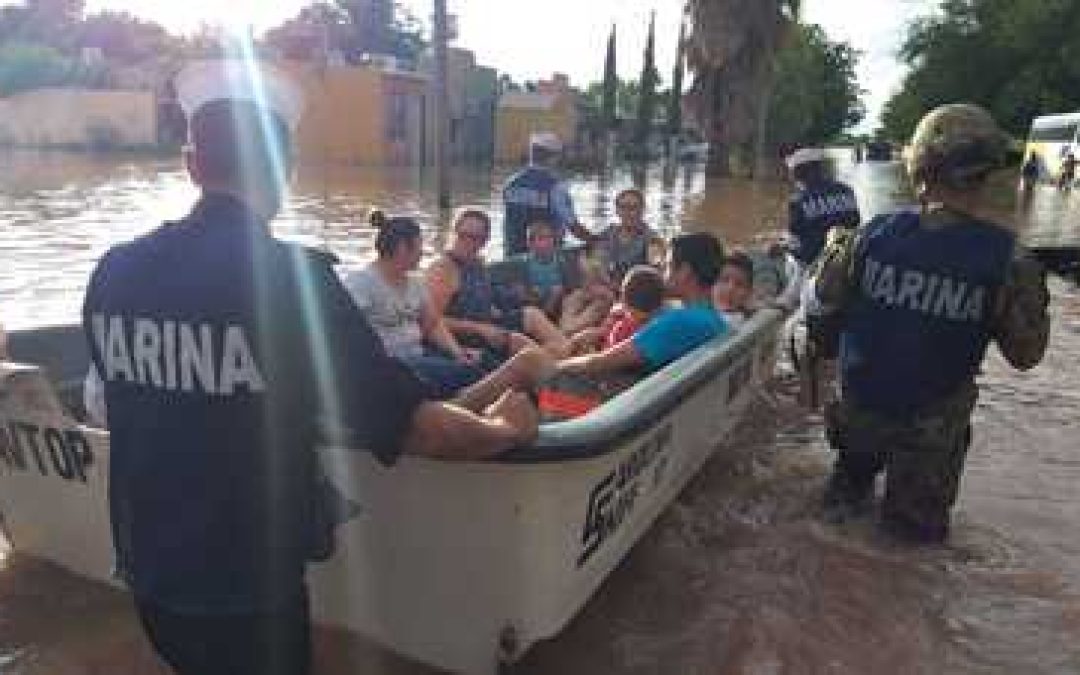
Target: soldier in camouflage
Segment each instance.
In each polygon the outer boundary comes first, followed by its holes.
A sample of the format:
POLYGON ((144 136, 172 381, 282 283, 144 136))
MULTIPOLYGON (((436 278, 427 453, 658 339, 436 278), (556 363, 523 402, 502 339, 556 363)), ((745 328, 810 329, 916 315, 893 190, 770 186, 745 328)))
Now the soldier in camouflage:
POLYGON ((839 453, 825 493, 826 518, 837 521, 868 508, 876 475, 884 470, 887 481, 880 519, 885 530, 904 540, 933 544, 945 540, 971 435, 970 420, 977 396, 975 378, 991 339, 1012 366, 1025 371, 1041 361, 1046 348, 1049 325, 1045 271, 1016 242, 1012 231, 976 216, 986 179, 1002 163, 1006 139, 988 113, 974 105, 947 105, 930 112, 916 129, 906 162, 921 208, 879 216, 859 230, 834 230, 813 282, 811 337, 819 350, 838 352, 841 387, 840 400, 826 411, 828 437, 839 453))

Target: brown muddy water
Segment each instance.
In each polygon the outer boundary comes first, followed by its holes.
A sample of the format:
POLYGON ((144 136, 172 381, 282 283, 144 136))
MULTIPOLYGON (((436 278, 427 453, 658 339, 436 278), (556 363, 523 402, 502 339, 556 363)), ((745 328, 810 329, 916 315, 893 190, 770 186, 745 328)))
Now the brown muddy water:
MULTIPOLYGON (((836 528, 819 522, 816 507, 831 457, 821 437, 820 418, 795 406, 793 381, 782 367, 770 392, 559 637, 534 647, 515 673, 680 673, 734 675, 1080 674, 1080 322, 1080 291, 1067 282, 1053 280, 1051 348, 1043 364, 1029 373, 1016 374, 993 352, 981 379, 982 395, 951 542, 945 547, 914 550, 879 537, 871 518, 836 528)), ((11 154, 0 156, 0 321, 13 326, 71 320, 92 262, 111 243, 146 230, 158 220, 181 215, 193 195, 175 162, 11 154)), ((0 672, 22 675, 164 674, 137 628, 124 595, 3 550, 0 554, 0 672)), ((615 189, 643 180, 649 196, 649 220, 669 234, 684 226, 714 231, 733 243, 774 235, 783 224, 782 185, 706 180, 695 170, 656 170, 578 177, 572 182, 579 213, 588 224, 609 219, 615 189)), ((349 171, 301 175, 296 195, 277 228, 281 234, 325 243, 349 259, 369 257, 373 235, 361 223, 370 205, 422 214, 433 248, 441 227, 419 178, 410 172, 349 171)), ((993 199, 995 213, 1041 241, 1080 241, 1080 195, 1040 189, 1027 209, 1013 210, 1008 186, 993 199)), ((354 636, 321 631, 317 637, 317 673, 429 674, 432 670, 403 661, 354 636)), ((907 200, 896 165, 841 163, 840 173, 855 185, 867 214, 907 200)), ((456 189, 468 201, 491 205, 502 176, 474 172, 456 177, 456 189)))

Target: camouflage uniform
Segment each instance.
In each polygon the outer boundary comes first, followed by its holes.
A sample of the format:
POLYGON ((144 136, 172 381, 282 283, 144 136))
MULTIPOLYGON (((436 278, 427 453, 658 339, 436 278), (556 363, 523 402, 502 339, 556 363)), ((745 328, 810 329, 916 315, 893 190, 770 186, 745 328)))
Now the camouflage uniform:
MULTIPOLYGON (((896 421, 861 407, 857 401, 842 392, 840 401, 826 412, 829 442, 840 451, 825 495, 826 507, 860 507, 870 500, 875 476, 884 469, 888 478, 881 516, 885 527, 902 538, 924 541, 942 541, 948 533, 949 512, 956 499, 965 457, 971 438, 970 418, 978 395, 975 383, 969 380, 954 393, 907 420, 896 421)), ((1019 247, 994 304, 988 330, 1009 364, 1021 370, 1037 365, 1045 351, 1049 327, 1047 291, 1044 270, 1019 247)), ((859 232, 840 231, 831 240, 820 262, 814 288, 819 305, 811 336, 821 348, 828 352, 842 324, 842 312, 853 287, 859 232), (823 327, 830 316, 840 323, 831 331, 823 327)), ((948 227, 954 216, 945 210, 925 215, 927 227, 948 227)))

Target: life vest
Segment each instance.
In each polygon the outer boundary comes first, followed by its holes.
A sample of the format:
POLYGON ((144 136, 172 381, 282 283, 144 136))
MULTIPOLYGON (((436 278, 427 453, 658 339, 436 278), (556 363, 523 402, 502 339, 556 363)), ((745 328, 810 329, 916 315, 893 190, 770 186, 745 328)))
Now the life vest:
POLYGON ((551 171, 543 167, 529 166, 517 173, 508 181, 503 190, 504 213, 504 249, 507 257, 524 253, 527 249, 527 225, 536 220, 545 220, 561 230, 565 225, 558 217, 553 203, 552 194, 559 181, 558 177, 551 171))
POLYGON ((924 226, 919 213, 904 212, 876 217, 867 227, 857 246, 849 299, 846 303, 839 355, 843 391, 865 408, 894 418, 907 419, 954 393, 959 386, 974 379, 991 337, 989 327, 995 298, 1004 281, 1014 246, 1014 235, 998 227, 974 220, 930 228, 924 226))
POLYGON ((791 198, 789 205, 789 230, 797 243, 791 255, 804 264, 811 264, 823 250, 828 232, 833 227, 856 227, 862 221, 855 195, 850 186, 834 181, 824 181, 801 187, 791 198))

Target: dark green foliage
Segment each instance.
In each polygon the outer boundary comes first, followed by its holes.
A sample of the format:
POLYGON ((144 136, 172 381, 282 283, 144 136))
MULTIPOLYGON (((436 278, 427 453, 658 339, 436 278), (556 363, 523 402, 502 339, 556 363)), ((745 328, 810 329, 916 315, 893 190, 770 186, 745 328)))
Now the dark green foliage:
POLYGON ((605 129, 609 131, 616 127, 618 116, 618 100, 619 78, 617 73, 616 40, 616 29, 613 24, 608 41, 602 89, 601 118, 605 129))
POLYGON ((104 12, 86 17, 79 25, 77 30, 79 46, 100 49, 105 58, 122 63, 137 63, 144 60, 157 58, 168 53, 176 41, 161 26, 155 23, 138 19, 126 13, 104 12))
POLYGON ((267 32, 265 42, 274 49, 292 58, 311 59, 321 56, 325 48, 341 51, 351 62, 358 62, 364 54, 378 54, 391 55, 408 62, 415 62, 425 46, 420 25, 416 18, 392 0, 336 0, 312 4, 303 8, 296 17, 267 32))
POLYGON ((944 0, 939 13, 911 24, 900 55, 912 68, 901 89, 887 104, 882 119, 884 134, 895 140, 907 139, 921 116, 937 105, 954 102, 970 102, 985 105, 1006 130, 1019 137, 1025 136, 1033 116, 1080 110, 1080 3, 1075 0, 944 0))
POLYGON ((767 147, 775 148, 787 145, 821 144, 835 140, 847 129, 860 122, 865 113, 855 70, 859 55, 848 43, 830 41, 819 25, 799 25, 777 56, 776 73, 766 125, 767 147))
POLYGON ((670 136, 674 136, 680 133, 682 126, 682 107, 683 85, 685 66, 685 23, 681 27, 676 52, 676 62, 673 70, 672 85, 668 95, 668 107, 666 121, 666 133, 670 136))
POLYGON ((78 49, 76 27, 82 16, 83 4, 82 0, 28 0, 21 4, 0 7, 0 45, 7 45, 15 43, 40 44, 55 48, 66 54, 70 54, 78 49))
MULTIPOLYGON (((640 89, 637 81, 616 78, 615 85, 615 126, 619 125, 619 120, 625 119, 632 115, 638 108, 639 95, 640 89)), ((584 103, 586 108, 594 112, 598 119, 603 119, 602 114, 604 104, 605 86, 603 82, 594 82, 587 86, 584 93, 584 103)))
POLYGON ((9 95, 46 87, 75 86, 91 88, 100 88, 106 84, 106 76, 103 68, 85 65, 76 60, 66 57, 57 50, 47 46, 21 43, 12 43, 0 47, 0 95, 9 95))
POLYGON ((645 151, 654 123, 657 89, 660 79, 655 64, 655 14, 651 17, 649 32, 645 49, 643 66, 641 75, 639 79, 639 92, 636 125, 635 140, 640 150, 645 151))

